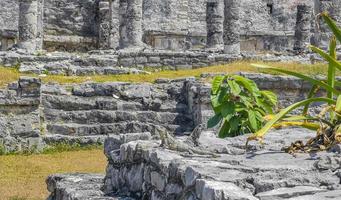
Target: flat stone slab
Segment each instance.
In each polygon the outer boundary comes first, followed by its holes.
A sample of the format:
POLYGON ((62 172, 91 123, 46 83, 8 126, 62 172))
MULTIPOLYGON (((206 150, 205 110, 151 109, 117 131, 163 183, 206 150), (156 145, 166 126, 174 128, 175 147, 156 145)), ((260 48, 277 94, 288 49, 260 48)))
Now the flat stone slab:
POLYGON ((117 196, 113 197, 106 196, 101 190, 103 183, 104 175, 98 174, 83 174, 79 173, 77 174, 58 174, 49 176, 46 181, 48 190, 51 194, 48 200, 65 200, 63 199, 72 200, 133 200, 135 199, 117 196))

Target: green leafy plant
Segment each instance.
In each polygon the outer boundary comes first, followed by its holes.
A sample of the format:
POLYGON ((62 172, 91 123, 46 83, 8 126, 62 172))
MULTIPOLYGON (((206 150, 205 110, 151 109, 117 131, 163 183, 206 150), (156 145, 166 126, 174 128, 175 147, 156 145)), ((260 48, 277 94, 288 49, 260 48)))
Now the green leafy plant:
POLYGON ((254 132, 258 130, 262 127, 264 121, 263 117, 269 113, 273 113, 273 109, 277 103, 277 96, 273 93, 269 91, 261 91, 259 89, 254 81, 238 75, 227 75, 223 76, 216 76, 212 82, 211 99, 211 103, 215 114, 208 122, 208 128, 212 128, 221 123, 221 127, 219 133, 220 138, 236 136, 242 134, 254 132))
POLYGON ((273 117, 264 127, 248 138, 248 142, 254 140, 262 141, 266 133, 273 127, 290 126, 300 126, 312 129, 317 130, 317 136, 311 139, 305 144, 301 141, 294 142, 286 151, 290 153, 294 153, 300 151, 306 152, 319 151, 329 149, 337 143, 341 143, 341 130, 340 126, 341 118, 341 91, 339 90, 341 83, 335 79, 335 73, 337 70, 341 70, 341 64, 337 59, 336 50, 337 40, 341 41, 341 29, 337 27, 336 23, 325 12, 320 14, 320 15, 328 25, 335 36, 330 39, 329 53, 326 52, 314 46, 310 46, 311 50, 317 53, 325 59, 329 64, 327 78, 327 80, 320 80, 295 72, 263 65, 253 65, 259 68, 266 69, 282 73, 300 78, 312 84, 313 86, 309 94, 307 99, 296 103, 284 109, 273 117), (318 116, 310 116, 308 112, 310 105, 315 102, 320 102, 324 103, 323 109, 318 116), (304 107, 302 115, 294 116, 289 115, 290 112, 299 107, 304 107), (316 93, 319 88, 324 89, 327 93, 326 97, 315 97, 316 93))

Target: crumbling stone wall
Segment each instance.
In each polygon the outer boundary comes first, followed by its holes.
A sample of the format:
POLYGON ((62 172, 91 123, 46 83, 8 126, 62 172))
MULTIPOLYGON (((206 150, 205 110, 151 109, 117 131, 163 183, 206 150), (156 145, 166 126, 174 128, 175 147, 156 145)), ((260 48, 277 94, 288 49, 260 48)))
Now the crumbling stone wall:
POLYGON ((22 77, 17 83, 10 84, 6 89, 0 91, 0 146, 8 151, 22 151, 34 148, 35 149, 41 149, 40 120, 40 114, 39 110, 40 100, 40 88, 41 84, 39 79, 22 77))

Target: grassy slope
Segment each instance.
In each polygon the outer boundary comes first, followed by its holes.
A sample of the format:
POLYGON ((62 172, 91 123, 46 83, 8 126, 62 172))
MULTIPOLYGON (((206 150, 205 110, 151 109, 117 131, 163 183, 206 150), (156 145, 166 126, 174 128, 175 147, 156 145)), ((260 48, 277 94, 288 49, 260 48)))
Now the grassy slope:
POLYGON ((46 187, 45 180, 48 175, 56 173, 84 172, 93 173, 105 173, 106 159, 101 149, 94 149, 92 150, 86 150, 65 152, 49 154, 33 155, 26 156, 20 155, 0 156, 0 200, 45 200, 48 194, 46 187))
MULTIPOLYGON (((80 83, 88 81, 103 82, 113 81, 134 82, 152 82, 159 78, 179 78, 189 76, 194 76, 198 77, 203 73, 217 73, 221 72, 228 73, 232 73, 241 71, 248 72, 264 72, 266 71, 261 71, 251 66, 250 63, 263 63, 261 62, 240 61, 232 63, 225 65, 208 67, 190 70, 168 71, 152 72, 151 74, 141 75, 137 74, 123 75, 105 75, 83 76, 71 76, 49 75, 41 79, 45 82, 72 83, 80 83)), ((304 64, 292 63, 266 63, 268 64, 277 67, 283 68, 314 75, 319 74, 326 74, 327 68, 327 64, 316 64, 312 65, 304 64)), ((21 74, 15 70, 6 68, 0 68, 0 87, 4 87, 6 85, 10 82, 16 81, 20 75, 24 75, 26 74, 21 74)), ((25 75, 36 76, 31 74, 27 74, 25 75)))

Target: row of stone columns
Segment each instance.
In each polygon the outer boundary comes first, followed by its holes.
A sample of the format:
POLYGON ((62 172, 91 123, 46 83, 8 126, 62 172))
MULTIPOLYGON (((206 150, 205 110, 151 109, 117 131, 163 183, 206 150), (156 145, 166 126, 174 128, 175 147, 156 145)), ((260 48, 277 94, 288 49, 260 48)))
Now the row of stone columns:
MULTIPOLYGON (((99 4, 99 14, 100 18, 99 29, 99 44, 102 49, 113 48, 128 48, 132 47, 134 48, 143 46, 142 36, 143 36, 142 24, 143 14, 142 6, 143 0, 101 0, 99 4)), ((227 0, 223 1, 217 0, 208 0, 207 5, 207 48, 211 49, 222 50, 229 54, 240 54, 240 29, 239 18, 240 0, 227 0)))
POLYGON ((217 0, 209 0, 206 7, 207 9, 206 13, 207 31, 207 48, 215 50, 223 50, 227 54, 240 54, 240 23, 239 19, 240 5, 240 0, 227 0, 223 1, 217 0))
POLYGON ((142 6, 143 0, 101 0, 99 4, 100 19, 99 28, 99 40, 100 48, 104 49, 111 48, 123 48, 138 47, 143 45, 142 38, 143 33, 142 28, 142 6))

